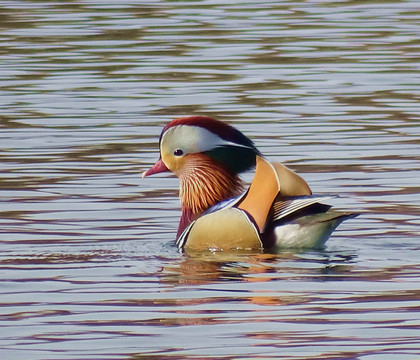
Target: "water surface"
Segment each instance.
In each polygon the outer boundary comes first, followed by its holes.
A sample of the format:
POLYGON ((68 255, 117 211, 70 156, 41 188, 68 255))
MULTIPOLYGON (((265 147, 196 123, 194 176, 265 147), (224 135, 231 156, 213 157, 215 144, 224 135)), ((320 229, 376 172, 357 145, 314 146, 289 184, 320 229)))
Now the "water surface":
POLYGON ((3 359, 313 359, 413 360, 420 357, 420 238, 419 234, 420 52, 420 8, 417 1, 164 1, 11 1, 2 2, 0 10, 0 197, 0 269, 1 273, 0 350, 3 359), (174 177, 158 176, 143 180, 138 176, 158 159, 157 144, 162 126, 174 117, 195 114, 213 116, 232 124, 249 136, 269 159, 281 161, 301 174, 317 194, 341 194, 332 203, 338 208, 363 212, 362 216, 344 223, 328 242, 325 251, 283 252, 276 254, 207 254, 193 257, 179 254, 173 244, 179 217, 178 182, 174 177))

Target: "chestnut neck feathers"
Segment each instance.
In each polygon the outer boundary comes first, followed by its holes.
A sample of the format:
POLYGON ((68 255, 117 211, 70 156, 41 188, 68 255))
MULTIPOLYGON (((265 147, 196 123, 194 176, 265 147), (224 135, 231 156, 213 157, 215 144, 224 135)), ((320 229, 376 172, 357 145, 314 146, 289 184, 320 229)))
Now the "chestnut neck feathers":
POLYGON ((191 154, 186 164, 179 175, 180 183, 180 196, 183 208, 190 208, 194 217, 199 215, 209 208, 224 200, 240 194, 243 189, 242 182, 237 174, 228 171, 208 156, 203 154, 191 154))

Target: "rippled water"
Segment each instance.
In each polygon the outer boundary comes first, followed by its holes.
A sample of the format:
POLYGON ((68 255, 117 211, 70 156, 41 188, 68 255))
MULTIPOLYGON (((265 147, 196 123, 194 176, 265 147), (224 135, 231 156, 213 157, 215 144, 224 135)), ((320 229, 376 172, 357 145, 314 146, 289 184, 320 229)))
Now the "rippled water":
POLYGON ((420 357, 420 193, 420 7, 418 1, 163 1, 5 1, 0 6, 0 214, 1 277, 0 308, 0 353, 2 359, 316 359, 411 360, 420 357), (257 254, 207 254, 197 258, 180 255, 172 245, 180 213, 176 178, 155 176, 141 181, 139 174, 157 159, 157 142, 162 125, 174 117, 195 114, 209 115, 230 122, 252 138, 264 154, 299 171, 317 194, 333 193, 343 195, 334 201, 335 207, 364 212, 359 218, 344 223, 330 239, 325 250, 301 253, 257 254))

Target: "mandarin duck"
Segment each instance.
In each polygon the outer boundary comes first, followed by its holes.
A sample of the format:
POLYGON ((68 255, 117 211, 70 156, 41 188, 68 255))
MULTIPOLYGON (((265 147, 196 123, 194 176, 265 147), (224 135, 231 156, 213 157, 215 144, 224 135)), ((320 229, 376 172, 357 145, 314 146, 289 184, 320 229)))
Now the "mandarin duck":
POLYGON ((142 177, 170 171, 180 179, 180 189, 179 194, 182 206, 182 213, 178 228, 176 244, 182 250, 200 251, 205 250, 220 251, 237 249, 322 248, 330 235, 341 222, 359 214, 334 210, 331 206, 322 203, 332 196, 313 196, 310 188, 305 180, 287 167, 277 162, 268 162, 250 139, 237 129, 221 121, 206 116, 191 116, 172 120, 162 130, 159 141, 160 157, 153 167, 143 173, 142 177), (248 189, 244 192, 244 184, 239 176, 242 172, 255 168, 254 177, 248 189))

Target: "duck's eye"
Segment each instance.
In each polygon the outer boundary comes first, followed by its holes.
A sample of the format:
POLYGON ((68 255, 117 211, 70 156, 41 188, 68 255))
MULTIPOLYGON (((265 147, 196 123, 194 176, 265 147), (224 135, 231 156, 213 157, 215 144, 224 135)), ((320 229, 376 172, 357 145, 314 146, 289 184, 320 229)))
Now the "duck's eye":
POLYGON ((174 151, 174 155, 177 156, 182 156, 184 154, 183 150, 179 149, 177 149, 174 151))

